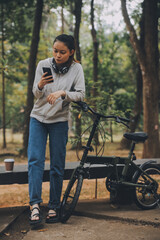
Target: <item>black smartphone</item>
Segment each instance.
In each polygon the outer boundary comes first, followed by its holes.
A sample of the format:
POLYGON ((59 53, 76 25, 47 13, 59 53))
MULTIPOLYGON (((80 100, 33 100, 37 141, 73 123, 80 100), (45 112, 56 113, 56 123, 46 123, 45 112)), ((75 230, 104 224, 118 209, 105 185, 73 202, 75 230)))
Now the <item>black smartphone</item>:
MULTIPOLYGON (((52 75, 51 69, 47 67, 43 67, 42 70, 43 68, 43 73, 47 72, 48 73, 44 76, 48 76, 52 75)), ((48 82, 53 82, 53 80, 52 80, 48 82)))

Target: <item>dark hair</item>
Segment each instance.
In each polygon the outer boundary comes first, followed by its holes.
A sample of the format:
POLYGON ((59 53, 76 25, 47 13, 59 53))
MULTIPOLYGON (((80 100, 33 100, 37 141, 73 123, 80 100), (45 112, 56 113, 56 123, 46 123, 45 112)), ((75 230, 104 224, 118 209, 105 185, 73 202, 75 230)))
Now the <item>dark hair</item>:
POLYGON ((62 35, 57 36, 54 41, 53 44, 57 41, 61 41, 62 42, 67 46, 70 51, 73 49, 74 51, 75 49, 75 41, 73 36, 65 34, 60 34, 62 35))
MULTIPOLYGON (((75 41, 73 36, 72 35, 62 34, 58 36, 57 36, 53 42, 53 45, 56 41, 60 41, 62 42, 67 46, 70 51, 73 50, 75 50, 75 41)), ((75 62, 74 55, 73 53, 69 58, 70 58, 70 62, 69 60, 70 64, 74 59, 75 62)))

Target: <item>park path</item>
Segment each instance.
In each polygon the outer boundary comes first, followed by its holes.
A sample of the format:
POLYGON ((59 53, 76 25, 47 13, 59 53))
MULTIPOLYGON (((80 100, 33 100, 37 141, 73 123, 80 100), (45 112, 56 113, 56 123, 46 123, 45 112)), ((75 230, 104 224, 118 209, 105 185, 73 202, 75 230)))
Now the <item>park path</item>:
MULTIPOLYGON (((103 240, 107 239, 112 240, 120 239, 119 240, 125 239, 130 240, 160 240, 160 209, 158 208, 153 210, 145 211, 138 209, 134 204, 130 205, 120 206, 111 206, 108 200, 102 199, 104 200, 91 200, 79 201, 74 215, 70 218, 66 224, 59 223, 53 224, 46 224, 45 221, 37 228, 32 230, 28 223, 28 217, 29 211, 28 207, 22 208, 14 208, 14 211, 9 212, 12 213, 12 218, 14 212, 15 216, 15 220, 13 220, 9 227, 4 229, 0 236, 0 240, 32 240, 30 239, 39 240, 53 240, 51 239, 60 240, 103 240)), ((45 220, 46 210, 46 206, 42 206, 42 212, 45 220)), ((0 208, 0 224, 2 224, 3 216, 2 218, 2 209, 5 213, 5 210, 0 208)))

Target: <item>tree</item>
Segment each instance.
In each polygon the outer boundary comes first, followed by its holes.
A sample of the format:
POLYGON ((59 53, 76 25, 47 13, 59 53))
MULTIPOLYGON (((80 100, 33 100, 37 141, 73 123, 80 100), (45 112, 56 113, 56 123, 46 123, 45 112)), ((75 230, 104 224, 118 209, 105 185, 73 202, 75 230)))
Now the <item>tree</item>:
POLYGON ((94 0, 91 0, 91 27, 92 25, 91 32, 93 44, 93 82, 94 80, 93 92, 92 94, 94 98, 97 96, 97 88, 96 84, 97 86, 98 76, 98 47, 99 45, 97 37, 97 33, 95 28, 94 17, 94 0))
POLYGON ((2 114, 3 118, 2 116, 3 134, 3 148, 6 148, 6 132, 5 130, 6 126, 5 126, 6 124, 5 115, 6 117, 5 112, 5 73, 4 75, 5 68, 4 66, 5 58, 4 41, 5 40, 4 33, 4 7, 2 2, 1 7, 1 21, 2 37, 1 43, 2 45, 2 114))
POLYGON ((73 13, 74 13, 75 17, 75 23, 74 34, 76 49, 76 57, 79 62, 81 62, 81 54, 79 40, 80 25, 81 21, 81 14, 82 4, 82 0, 75 0, 75 4, 74 2, 75 5, 73 13))
MULTIPOLYGON (((95 98, 96 98, 97 94, 97 88, 98 74, 98 50, 99 42, 98 44, 97 33, 95 28, 94 17, 94 0, 91 0, 91 27, 92 25, 91 32, 93 44, 93 78, 94 84, 92 92, 92 97, 95 98)), ((99 144, 98 136, 98 132, 96 132, 94 139, 95 143, 96 153, 97 155, 97 147, 99 144)), ((95 198, 97 198, 97 180, 96 178, 95 187, 95 198)), ((96 110, 96 105, 95 108, 96 110)))
MULTIPOLYGON (((95 24, 94 19, 95 19, 94 10, 94 0, 91 0, 91 27, 92 25, 91 30, 91 32, 93 44, 93 81, 94 83, 92 89, 92 95, 93 99, 96 99, 97 95, 97 90, 98 74, 98 47, 99 45, 97 37, 97 32, 95 28, 95 24)), ((99 143, 98 138, 98 133, 97 131, 94 139, 95 141, 95 145, 96 147, 99 143)), ((95 108, 96 110, 96 105, 95 108)))
MULTIPOLYGON (((75 0, 70 3, 70 10, 75 17, 75 21, 74 34, 75 43, 76 53, 76 58, 80 63, 81 61, 81 54, 79 40, 80 25, 81 21, 81 14, 82 4, 82 0, 75 0)), ((77 116, 79 116, 79 113, 76 112, 75 115, 75 128, 76 136, 81 136, 81 119, 77 116)), ((78 144, 77 148, 81 148, 81 142, 78 142, 78 144)))
POLYGON ((23 153, 26 157, 27 153, 27 151, 29 132, 29 127, 30 113, 33 107, 34 101, 34 97, 32 92, 32 88, 34 80, 36 65, 37 54, 38 50, 38 46, 40 35, 40 30, 42 17, 43 7, 43 0, 37 0, 34 23, 32 36, 32 40, 30 50, 29 64, 28 71, 28 84, 27 101, 27 105, 25 111, 25 123, 24 127, 23 144, 23 153))
POLYGON ((137 34, 130 20, 127 9, 126 4, 126 0, 121 0, 122 13, 124 18, 125 23, 130 35, 130 39, 132 46, 135 51, 140 67, 142 75, 143 83, 143 115, 144 131, 148 133, 148 140, 145 142, 143 152, 143 157, 149 158, 152 157, 160 157, 159 138, 158 110, 159 90, 159 83, 158 68, 159 62, 158 55, 159 57, 158 50, 158 0, 154 0, 152 1, 148 0, 144 0, 143 4, 144 4, 143 10, 144 12, 144 33, 145 31, 144 40, 144 48, 141 47, 140 42, 137 36, 137 34))
POLYGON ((1 61, 2 77, 2 117, 3 139, 3 148, 6 148, 7 143, 6 142, 6 138, 5 129, 7 125, 7 128, 10 121, 6 122, 7 116, 8 115, 6 109, 8 104, 7 101, 7 92, 10 86, 10 84, 9 80, 12 79, 12 84, 17 78, 17 70, 15 76, 13 76, 13 66, 17 59, 17 58, 18 57, 13 54, 15 47, 14 49, 14 44, 18 44, 23 41, 23 45, 25 41, 25 40, 30 38, 29 37, 30 25, 28 21, 28 14, 31 20, 32 16, 30 11, 31 7, 33 4, 30 0, 26 1, 23 1, 19 2, 19 0, 12 1, 10 0, 2 0, 0 5, 1 9, 0 19, 1 19, 0 29, 1 37, 1 41, 2 51, 1 49, 2 57, 1 61), (10 60, 11 56, 13 57, 11 61, 10 60), (24 29, 25 27, 25 31, 23 31, 24 29))
MULTIPOLYGON (((142 110, 142 90, 143 88, 142 75, 140 67, 137 61, 138 60, 134 58, 135 52, 133 52, 131 58, 133 67, 136 73, 136 98, 134 108, 132 112, 131 118, 128 131, 131 132, 135 132, 139 122, 142 110)), ((139 25, 140 31, 140 45, 143 50, 144 46, 144 11, 143 11, 141 16, 139 25)), ((124 148, 130 148, 131 141, 123 137, 121 143, 121 147, 124 148)))
POLYGON ((64 32, 64 10, 63 12, 64 8, 64 0, 62 0, 62 4, 61 13, 61 23, 62 21, 61 31, 62 35, 64 32))

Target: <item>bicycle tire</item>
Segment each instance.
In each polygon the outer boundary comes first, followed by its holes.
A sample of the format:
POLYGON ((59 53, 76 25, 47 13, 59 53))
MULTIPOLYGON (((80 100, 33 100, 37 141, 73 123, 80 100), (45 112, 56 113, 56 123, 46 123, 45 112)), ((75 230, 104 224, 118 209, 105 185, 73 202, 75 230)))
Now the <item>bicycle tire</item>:
POLYGON ((62 223, 64 223, 69 219, 73 212, 76 206, 77 202, 78 201, 82 186, 83 180, 83 176, 82 174, 78 174, 75 172, 73 176, 71 178, 68 184, 66 191, 65 191, 61 205, 60 212, 60 219, 62 223))
POLYGON ((159 204, 160 200, 160 185, 159 187, 160 179, 160 167, 154 164, 148 164, 144 166, 143 170, 155 180, 156 182, 151 181, 148 177, 141 172, 139 170, 139 172, 134 180, 134 183, 144 184, 152 186, 152 188, 150 189, 139 187, 135 187, 133 193, 133 199, 138 207, 144 210, 148 210, 153 209, 159 204))

